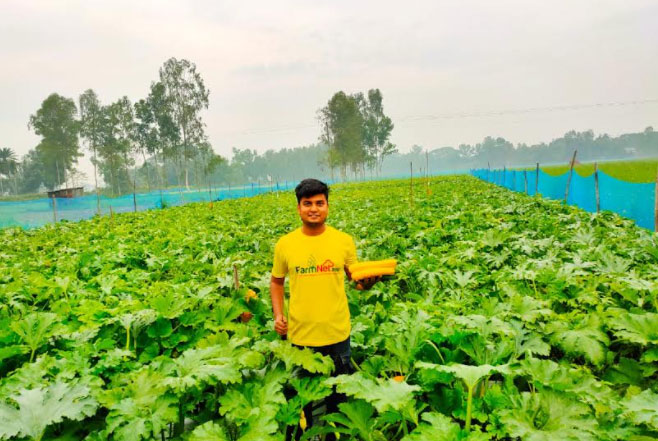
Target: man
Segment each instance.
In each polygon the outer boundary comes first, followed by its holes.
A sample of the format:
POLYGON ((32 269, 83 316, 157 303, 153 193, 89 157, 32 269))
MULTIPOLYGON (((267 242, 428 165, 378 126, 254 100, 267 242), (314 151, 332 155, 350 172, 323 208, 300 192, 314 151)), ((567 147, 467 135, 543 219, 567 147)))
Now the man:
MULTIPOLYGON (((334 375, 352 373, 350 341, 350 316, 344 285, 344 272, 350 280, 349 266, 357 261, 355 244, 351 236, 325 224, 329 210, 329 189, 326 184, 315 179, 304 179, 295 189, 298 204, 297 210, 303 225, 279 239, 275 247, 270 290, 275 323, 274 328, 279 335, 288 337, 293 345, 309 348, 332 358, 335 366, 334 375), (287 319, 284 313, 284 282, 287 274, 290 278, 290 297, 287 319)), ((340 398, 336 393, 326 399, 328 412, 336 412, 340 398)), ((368 289, 380 278, 371 278, 358 284, 356 289, 368 289)), ((305 409, 306 418, 311 423, 310 409, 305 409)))

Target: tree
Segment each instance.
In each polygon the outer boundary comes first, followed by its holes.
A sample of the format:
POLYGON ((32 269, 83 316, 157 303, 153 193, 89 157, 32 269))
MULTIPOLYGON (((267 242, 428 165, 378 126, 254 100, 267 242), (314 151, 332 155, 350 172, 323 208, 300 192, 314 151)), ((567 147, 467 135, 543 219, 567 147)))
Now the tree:
POLYGON ((351 166, 354 172, 357 164, 363 163, 366 159, 367 154, 362 145, 363 137, 363 119, 357 99, 340 91, 335 94, 329 101, 326 106, 319 110, 318 117, 322 125, 321 141, 329 146, 328 161, 331 168, 334 164, 340 167, 342 179, 346 179, 347 167, 351 166))
POLYGON ((360 107, 363 119, 363 139, 368 155, 371 164, 375 166, 380 175, 384 158, 396 152, 398 148, 389 141, 389 139, 394 126, 391 119, 384 114, 383 105, 383 97, 379 89, 369 89, 367 99, 364 99, 361 94, 358 94, 360 107))
POLYGON ((185 186, 189 189, 189 177, 188 160, 194 156, 193 147, 199 145, 205 141, 204 124, 199 113, 204 109, 208 109, 208 100, 209 92, 205 86, 201 76, 197 71, 195 64, 183 59, 169 58, 160 69, 159 73, 164 97, 169 103, 168 109, 172 112, 171 119, 179 130, 182 140, 182 151, 180 155, 185 163, 185 186))
POLYGON ((35 114, 30 116, 28 128, 33 129, 37 135, 42 136, 42 140, 36 148, 37 152, 42 156, 42 162, 45 166, 44 175, 44 184, 52 189, 66 181, 66 174, 73 169, 78 157, 83 156, 79 151, 78 135, 79 131, 79 123, 76 119, 77 109, 73 100, 53 93, 43 101, 41 107, 35 114))
POLYGON ((80 121, 80 135, 87 141, 87 145, 92 153, 92 163, 94 167, 94 177, 95 189, 97 197, 97 213, 100 213, 100 198, 98 186, 97 171, 97 166, 98 162, 97 151, 98 147, 102 145, 103 140, 104 112, 96 94, 92 89, 88 89, 80 95, 79 99, 80 121))
MULTIPOLYGON (((0 149, 0 195, 4 194, 3 175, 7 179, 15 175, 18 169, 19 164, 15 152, 10 148, 6 147, 0 149)), ((16 184, 15 186, 14 192, 17 193, 16 184)))

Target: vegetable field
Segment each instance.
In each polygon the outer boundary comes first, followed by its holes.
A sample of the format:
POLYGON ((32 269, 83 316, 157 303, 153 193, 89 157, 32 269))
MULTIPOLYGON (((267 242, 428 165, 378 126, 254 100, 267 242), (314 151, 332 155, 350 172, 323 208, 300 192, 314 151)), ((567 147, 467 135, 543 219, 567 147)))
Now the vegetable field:
POLYGON ((330 198, 329 224, 354 236, 360 260, 398 259, 396 274, 367 292, 347 288, 352 319, 353 375, 330 377, 331 360, 281 341, 273 331, 268 292, 273 247, 277 238, 298 225, 293 194, 271 194, 213 204, 203 203, 48 226, 36 230, 0 229, 0 439, 67 440, 283 440, 287 425, 299 432, 302 406, 327 395, 332 385, 348 396, 340 411, 305 433, 306 439, 329 431, 341 433, 340 440, 470 441, 497 440, 549 441, 648 440, 658 436, 658 236, 612 213, 591 214, 557 202, 518 194, 466 176, 434 178, 428 188, 418 182, 411 204, 408 180, 336 186, 330 198), (234 289, 233 266, 238 267, 240 289, 234 289), (241 319, 247 310, 254 316, 249 322, 241 319), (299 377, 300 369, 317 375, 299 377))

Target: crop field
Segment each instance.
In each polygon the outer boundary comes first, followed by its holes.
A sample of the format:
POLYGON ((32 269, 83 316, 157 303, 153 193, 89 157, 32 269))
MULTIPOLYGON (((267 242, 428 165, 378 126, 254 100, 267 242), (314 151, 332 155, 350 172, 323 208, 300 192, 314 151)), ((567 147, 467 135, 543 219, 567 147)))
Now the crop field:
POLYGON ((300 433, 300 411, 305 404, 324 398, 332 386, 349 397, 336 413, 303 434, 306 439, 331 431, 340 433, 340 440, 387 441, 519 440, 530 441, 640 441, 658 438, 658 236, 612 213, 591 214, 557 202, 511 192, 468 176, 432 178, 429 188, 417 181, 411 204, 408 180, 334 186, 331 193, 329 224, 354 236, 360 260, 397 258, 397 274, 366 291, 357 291, 350 282, 347 292, 351 314, 354 375, 331 377, 332 361, 317 354, 292 347, 273 331, 269 294, 271 260, 276 239, 299 225, 293 193, 176 207, 47 226, 35 230, 0 229, 0 439, 117 441, 164 440, 283 440, 287 426, 300 433), (238 271, 241 287, 234 289, 234 266, 238 271), (253 313, 253 320, 242 320, 245 311, 253 313))
MULTIPOLYGON (((658 159, 644 159, 640 160, 599 162, 598 168, 610 176, 626 182, 643 183, 649 183, 656 182, 658 174, 658 159)), ((574 167, 574 171, 584 177, 591 176, 594 172, 594 163, 587 162, 578 164, 574 167)), ((557 176, 565 173, 569 171, 569 164, 561 165, 541 167, 547 174, 557 176)))

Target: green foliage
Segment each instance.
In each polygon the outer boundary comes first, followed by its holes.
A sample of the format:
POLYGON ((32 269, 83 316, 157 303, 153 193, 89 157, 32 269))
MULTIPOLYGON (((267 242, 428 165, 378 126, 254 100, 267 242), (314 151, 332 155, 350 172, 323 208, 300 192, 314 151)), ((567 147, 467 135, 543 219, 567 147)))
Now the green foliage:
POLYGON ((389 441, 434 439, 477 440, 638 440, 655 435, 655 384, 658 373, 658 349, 655 332, 658 238, 610 213, 595 216, 555 203, 505 191, 464 176, 429 180, 432 193, 415 192, 413 209, 408 205, 409 181, 333 186, 329 224, 355 236, 361 261, 393 257, 399 260, 397 273, 365 292, 346 286, 352 321, 352 361, 356 374, 331 377, 332 359, 280 340, 272 328, 268 291, 272 252, 276 238, 298 226, 293 194, 268 195, 213 204, 196 204, 29 230, 0 229, 0 387, 3 439, 43 438, 135 441, 158 439, 280 440, 287 429, 300 431, 301 406, 322 399, 334 389, 348 397, 336 414, 319 416, 303 435, 307 439, 335 431, 344 439, 389 441), (233 287, 233 264, 238 266, 241 289, 233 287), (255 290, 257 298, 245 302, 246 289, 255 290), (246 310, 254 315, 247 323, 240 319, 246 310), (22 402, 36 413, 21 412, 22 402))
POLYGON ((28 437, 36 441, 40 441, 47 427, 55 423, 59 423, 65 419, 72 420, 81 420, 94 414, 98 403, 90 396, 88 388, 81 384, 57 382, 46 387, 41 387, 28 390, 24 389, 17 394, 10 397, 19 407, 0 401, 0 439, 10 439, 15 436, 28 437))

